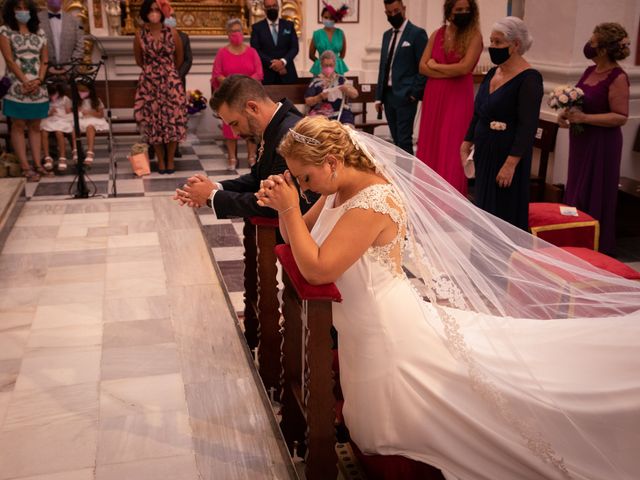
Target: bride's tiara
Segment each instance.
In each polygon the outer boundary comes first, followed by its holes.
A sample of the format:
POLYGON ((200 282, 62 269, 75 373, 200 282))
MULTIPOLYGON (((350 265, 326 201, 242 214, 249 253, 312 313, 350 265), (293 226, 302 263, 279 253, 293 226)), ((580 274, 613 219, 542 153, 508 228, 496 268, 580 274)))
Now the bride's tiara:
POLYGON ((290 128, 289 131, 292 136, 296 142, 302 143, 306 145, 311 145, 316 146, 321 144, 321 142, 317 139, 310 137, 307 136, 297 132, 290 128))

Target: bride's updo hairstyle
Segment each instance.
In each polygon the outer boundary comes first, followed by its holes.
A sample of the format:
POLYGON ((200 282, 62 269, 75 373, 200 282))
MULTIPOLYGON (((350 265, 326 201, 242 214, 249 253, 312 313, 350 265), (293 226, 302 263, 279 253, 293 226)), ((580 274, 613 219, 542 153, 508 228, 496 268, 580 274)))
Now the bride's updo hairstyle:
POLYGON ((375 171, 374 165, 354 144, 347 129, 350 128, 335 120, 330 120, 322 116, 304 117, 294 128, 285 135, 278 148, 279 154, 288 159, 294 159, 304 163, 319 166, 324 163, 328 155, 333 155, 342 160, 345 166, 364 171, 375 171))

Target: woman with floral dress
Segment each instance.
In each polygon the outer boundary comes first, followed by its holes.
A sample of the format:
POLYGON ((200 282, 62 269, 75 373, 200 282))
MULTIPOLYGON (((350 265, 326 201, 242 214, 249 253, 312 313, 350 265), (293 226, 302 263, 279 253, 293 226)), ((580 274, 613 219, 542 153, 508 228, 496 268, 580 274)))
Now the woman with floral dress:
POLYGON ((13 148, 20 161, 24 175, 28 181, 39 181, 40 175, 32 170, 27 159, 24 129, 28 127, 28 135, 33 161, 39 174, 47 174, 41 163, 41 144, 40 121, 48 116, 49 104, 48 92, 43 85, 48 57, 46 34, 40 29, 36 6, 32 0, 5 0, 2 11, 4 25, 0 26, 0 48, 6 64, 6 75, 12 84, 3 100, 3 114, 11 120, 11 139, 13 148))
POLYGON ((145 23, 136 34, 134 44, 134 52, 137 64, 142 68, 135 99, 134 110, 136 121, 141 125, 148 143, 152 144, 158 161, 158 172, 170 174, 175 173, 174 158, 177 144, 185 139, 186 133, 186 101, 185 90, 177 70, 183 62, 183 49, 177 29, 163 25, 165 16, 158 1, 152 0, 144 0, 140 10, 140 17, 145 23))

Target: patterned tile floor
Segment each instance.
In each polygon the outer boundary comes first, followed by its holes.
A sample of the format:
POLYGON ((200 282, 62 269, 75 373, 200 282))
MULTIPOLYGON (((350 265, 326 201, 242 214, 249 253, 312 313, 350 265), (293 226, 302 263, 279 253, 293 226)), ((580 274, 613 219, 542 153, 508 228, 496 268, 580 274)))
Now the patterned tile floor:
MULTIPOLYGON (((211 137, 197 137, 190 135, 185 143, 181 145, 183 157, 175 161, 176 173, 171 175, 161 175, 157 173, 157 162, 151 161, 152 174, 141 178, 135 176, 127 159, 128 152, 132 144, 139 140, 135 137, 119 136, 115 138, 114 156, 117 162, 116 184, 118 197, 164 196, 171 195, 176 187, 183 185, 188 177, 196 173, 204 173, 218 180, 235 177, 249 171, 246 161, 246 145, 241 141, 238 146, 238 155, 241 167, 233 171, 226 170, 226 154, 222 140, 211 137)), ((203 208, 198 211, 204 234, 218 264, 235 310, 240 313, 243 309, 242 300, 243 283, 242 274, 243 269, 242 260, 242 219, 224 220, 216 219, 209 208, 203 208)), ((38 184, 27 184, 27 196, 34 200, 58 200, 70 197, 70 191, 74 192, 72 183, 74 178, 74 169, 72 165, 65 174, 42 179, 38 184)), ((109 179, 109 157, 106 138, 98 138, 95 150, 96 159, 89 173, 90 188, 95 188, 97 197, 105 198, 112 195, 109 179)), ((619 239, 619 253, 618 258, 640 272, 640 239, 636 238, 619 239)))

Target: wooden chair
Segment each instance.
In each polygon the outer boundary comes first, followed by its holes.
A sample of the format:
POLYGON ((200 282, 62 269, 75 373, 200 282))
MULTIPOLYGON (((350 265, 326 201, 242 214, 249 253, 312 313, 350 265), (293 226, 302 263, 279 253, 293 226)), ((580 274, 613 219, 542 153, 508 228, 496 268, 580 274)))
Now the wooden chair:
MULTIPOLYGON (((530 202, 540 202, 545 201, 545 195, 547 191, 553 187, 546 184, 546 180, 549 158, 550 154, 554 151, 557 137, 558 127, 557 123, 540 119, 534 141, 534 148, 540 149, 540 154, 538 170, 536 174, 532 174, 530 180, 530 202)), ((549 198, 549 200, 557 201, 559 199, 553 198, 549 198)))

